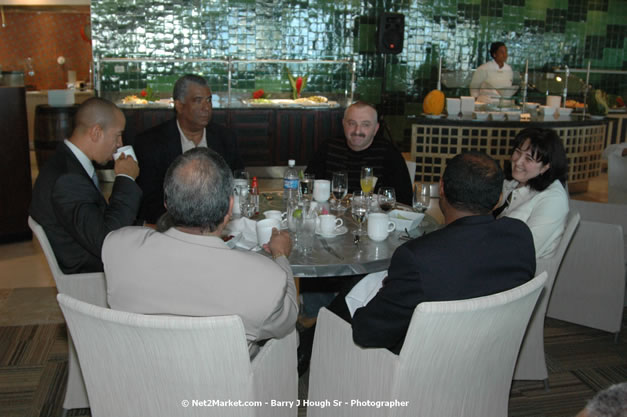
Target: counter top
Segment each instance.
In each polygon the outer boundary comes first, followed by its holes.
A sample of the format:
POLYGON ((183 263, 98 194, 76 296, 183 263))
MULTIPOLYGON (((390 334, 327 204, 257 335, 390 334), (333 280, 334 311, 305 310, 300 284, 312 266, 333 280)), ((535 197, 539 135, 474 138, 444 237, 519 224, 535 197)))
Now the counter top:
POLYGON ((607 118, 591 118, 588 116, 584 119, 582 114, 574 114, 570 116, 557 118, 551 117, 532 117, 526 120, 508 121, 480 120, 474 119, 472 115, 450 118, 444 115, 440 117, 434 116, 407 116, 414 123, 425 125, 440 125, 463 126, 492 127, 523 128, 533 126, 539 127, 554 128, 568 126, 585 126, 598 125, 602 123, 608 123, 607 118))

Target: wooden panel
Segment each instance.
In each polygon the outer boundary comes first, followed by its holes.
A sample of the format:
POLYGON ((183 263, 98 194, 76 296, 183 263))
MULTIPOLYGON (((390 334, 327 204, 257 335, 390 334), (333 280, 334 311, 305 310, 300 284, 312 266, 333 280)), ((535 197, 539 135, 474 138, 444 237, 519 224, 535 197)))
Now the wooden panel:
POLYGON ((275 110, 229 110, 228 124, 226 125, 233 130, 237 138, 240 155, 243 161, 245 166, 262 166, 277 165, 273 157, 275 128, 275 110))
POLYGON ((275 147, 275 165, 287 165, 289 159, 296 159, 296 165, 306 165, 308 161, 309 156, 313 154, 313 145, 317 136, 318 126, 316 115, 319 112, 308 110, 277 110, 277 127, 275 147))
POLYGON ((0 139, 1 143, 0 164, 0 243, 31 239, 31 233, 27 223, 28 211, 31 199, 32 181, 31 183, 26 103, 24 87, 0 87, 0 139))

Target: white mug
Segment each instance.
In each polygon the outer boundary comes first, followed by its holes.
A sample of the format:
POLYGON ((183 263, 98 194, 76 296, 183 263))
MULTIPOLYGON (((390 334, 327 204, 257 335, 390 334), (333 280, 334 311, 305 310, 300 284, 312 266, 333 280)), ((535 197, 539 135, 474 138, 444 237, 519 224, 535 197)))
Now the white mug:
POLYGON ((330 180, 314 180, 314 184, 313 197, 315 201, 319 202, 323 202, 327 201, 330 197, 330 180))
POLYGON ((557 108, 559 108, 561 104, 561 96, 560 96, 548 95, 546 101, 547 106, 557 108))
POLYGON ((134 151, 133 147, 129 145, 119 147, 113 156, 114 160, 116 160, 124 153, 127 157, 130 156, 137 162, 137 158, 134 151))
POLYGON ((367 224, 367 228, 368 236, 371 240, 376 241, 381 241, 385 240, 388 236, 390 232, 394 231, 396 227, 395 223, 390 221, 388 214, 384 213, 370 213, 368 217, 367 224))
POLYGON ((472 114, 475 109, 475 98, 471 96, 462 96, 461 99, 461 110, 462 114, 467 115, 472 114))
POLYGON ((286 212, 282 212, 278 210, 268 210, 263 212, 265 218, 270 219, 275 219, 279 221, 279 222, 283 222, 285 219, 287 214, 286 212))
POLYGON ((280 231, 280 222, 275 219, 264 219, 257 222, 256 224, 257 242, 259 246, 261 246, 269 242, 272 234, 272 229, 275 228, 280 231))
POLYGON ((317 221, 319 225, 319 230, 322 235, 333 235, 337 230, 339 228, 343 225, 343 220, 340 218, 338 218, 334 215, 328 214, 318 216, 317 221))
MULTIPOLYGON (((458 98, 446 98, 446 107, 448 115, 452 117, 458 116, 461 110, 461 100, 458 98)), ((473 109, 474 111, 474 106, 473 109)))

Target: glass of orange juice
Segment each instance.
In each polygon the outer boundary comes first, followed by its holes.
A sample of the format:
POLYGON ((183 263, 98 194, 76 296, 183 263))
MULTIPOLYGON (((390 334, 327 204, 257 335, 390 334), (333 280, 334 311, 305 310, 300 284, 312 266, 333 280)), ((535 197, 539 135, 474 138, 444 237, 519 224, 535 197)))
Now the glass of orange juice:
POLYGON ((374 175, 374 171, 372 167, 362 167, 361 172, 360 183, 362 191, 369 196, 374 189, 376 181, 376 177, 374 175))

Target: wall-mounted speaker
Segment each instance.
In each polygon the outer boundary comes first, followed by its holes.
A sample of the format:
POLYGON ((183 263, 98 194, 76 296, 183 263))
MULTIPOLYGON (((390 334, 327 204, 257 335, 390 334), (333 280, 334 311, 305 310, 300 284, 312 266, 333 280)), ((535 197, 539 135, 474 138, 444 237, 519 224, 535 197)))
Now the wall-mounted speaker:
POLYGON ((377 38, 377 51, 384 54, 397 54, 401 52, 403 48, 404 32, 404 15, 397 13, 384 13, 380 15, 379 20, 377 38))

